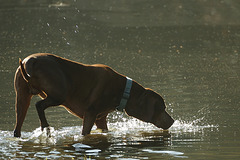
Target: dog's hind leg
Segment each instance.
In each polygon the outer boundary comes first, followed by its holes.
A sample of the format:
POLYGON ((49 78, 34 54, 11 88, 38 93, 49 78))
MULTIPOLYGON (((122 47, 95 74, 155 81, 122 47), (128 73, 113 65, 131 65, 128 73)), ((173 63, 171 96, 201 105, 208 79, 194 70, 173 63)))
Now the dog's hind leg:
POLYGON ((40 121, 41 128, 42 130, 46 127, 49 127, 49 125, 46 119, 44 110, 48 108, 49 107, 53 106, 57 106, 61 104, 61 101, 54 100, 54 98, 51 98, 49 95, 46 99, 39 101, 36 103, 36 107, 37 111, 40 121))
POLYGON ((34 68, 34 72, 32 73, 32 77, 36 79, 34 79, 34 84, 38 87, 41 92, 38 94, 44 99, 36 103, 36 107, 40 122, 40 123, 42 130, 46 127, 50 127, 46 119, 44 110, 48 108, 48 107, 61 105, 65 100, 67 95, 67 86, 68 86, 65 75, 64 74, 57 64, 53 63, 55 62, 50 60, 45 59, 43 60, 39 59, 35 64, 34 68))
POLYGON ((27 111, 29 107, 32 95, 30 94, 30 90, 27 83, 23 78, 21 74, 19 67, 17 71, 16 71, 14 83, 16 95, 16 102, 15 106, 16 116, 16 123, 14 131, 14 137, 20 137, 21 135, 21 128, 26 115, 27 111))

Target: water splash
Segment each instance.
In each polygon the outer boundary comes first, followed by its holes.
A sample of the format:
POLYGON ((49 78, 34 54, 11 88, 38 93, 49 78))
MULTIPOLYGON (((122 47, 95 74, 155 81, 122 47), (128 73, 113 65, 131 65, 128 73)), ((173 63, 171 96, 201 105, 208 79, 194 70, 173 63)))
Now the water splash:
MULTIPOLYGON (((173 125, 168 131, 164 131, 151 124, 143 122, 133 118, 122 118, 122 120, 114 123, 109 123, 109 133, 103 133, 94 127, 90 136, 85 137, 81 135, 82 126, 65 127, 58 129, 54 129, 52 126, 42 131, 40 127, 31 132, 22 132, 22 138, 13 138, 13 133, 10 131, 0 131, 0 143, 1 147, 0 152, 0 158, 32 157, 39 158, 60 158, 66 157, 74 158, 79 154, 81 155, 96 156, 104 152, 110 156, 115 156, 119 157, 124 156, 117 151, 121 149, 121 153, 127 153, 129 148, 143 148, 140 152, 151 154, 164 154, 175 157, 186 158, 186 157, 183 153, 178 151, 164 150, 154 147, 156 145, 164 148, 173 145, 178 141, 178 136, 186 134, 191 135, 196 133, 200 134, 204 134, 205 130, 214 129, 218 129, 218 126, 209 124, 202 125, 198 125, 204 122, 204 118, 198 119, 194 121, 188 122, 181 120, 176 120, 173 125), (112 154, 113 151, 117 153, 112 154)), ((189 136, 194 140, 195 136, 189 136)))
MULTIPOLYGON (((9 140, 22 141, 30 141, 34 143, 37 143, 56 144, 63 139, 72 139, 73 141, 77 141, 82 139, 83 137, 81 134, 82 130, 82 126, 74 126, 70 127, 63 127, 59 129, 56 130, 52 127, 46 128, 42 131, 40 127, 31 132, 22 132, 22 137, 20 138, 13 138, 12 132, 8 131, 1 131, 0 129, 0 139, 3 143, 4 139, 4 138, 9 140)), ((104 133, 103 134, 101 130, 96 130, 96 129, 95 125, 92 130, 91 134, 102 134, 116 136, 129 134, 136 135, 143 132, 154 132, 159 131, 159 132, 163 131, 163 130, 156 127, 152 124, 140 121, 140 120, 133 118, 123 118, 121 122, 110 123, 108 124, 109 128, 109 132, 108 133, 104 133)), ((204 129, 214 129, 212 128, 218 129, 219 125, 204 124, 206 125, 198 125, 202 120, 203 122, 203 118, 201 118, 193 121, 187 122, 186 122, 182 120, 175 120, 174 124, 172 126, 169 130, 169 132, 174 133, 179 133, 188 132, 192 133, 197 132, 204 131, 204 129)))
POLYGON ((205 130, 203 129, 216 128, 217 130, 218 126, 219 125, 214 125, 210 124, 198 125, 201 124, 204 119, 205 118, 198 118, 200 119, 195 119, 197 120, 187 122, 182 120, 176 120, 173 125, 169 130, 172 132, 192 132, 190 133, 201 132, 199 131, 203 132, 205 130))
MULTIPOLYGON (((112 123, 108 126, 110 126, 110 131, 111 129, 114 131, 119 132, 119 134, 135 133, 138 132, 145 131, 149 132, 154 131, 163 131, 163 130, 156 127, 152 124, 140 121, 140 120, 133 118, 123 118, 123 121, 121 122, 112 123)), ((175 120, 174 124, 170 127, 169 131, 172 132, 198 132, 208 128, 218 128, 218 125, 214 125, 208 124, 200 125, 204 120, 204 116, 203 118, 195 119, 197 120, 187 122, 183 120, 175 120)))

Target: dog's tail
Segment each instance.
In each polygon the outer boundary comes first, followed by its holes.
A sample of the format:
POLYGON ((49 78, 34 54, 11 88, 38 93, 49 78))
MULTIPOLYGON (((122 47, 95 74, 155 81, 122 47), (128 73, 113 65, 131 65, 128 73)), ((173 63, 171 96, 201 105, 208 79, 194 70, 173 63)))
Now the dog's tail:
POLYGON ((30 76, 27 74, 25 69, 24 68, 23 63, 22 65, 22 61, 19 57, 19 61, 20 69, 21 73, 25 81, 28 82, 30 80, 30 76))

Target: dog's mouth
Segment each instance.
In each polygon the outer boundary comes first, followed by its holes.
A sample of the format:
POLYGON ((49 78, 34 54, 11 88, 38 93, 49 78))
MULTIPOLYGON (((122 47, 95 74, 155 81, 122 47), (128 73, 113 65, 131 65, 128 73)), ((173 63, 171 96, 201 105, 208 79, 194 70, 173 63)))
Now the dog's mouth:
POLYGON ((173 118, 171 121, 166 124, 167 123, 163 124, 161 128, 165 130, 169 129, 173 124, 174 122, 173 118))
POLYGON ((153 120, 153 124, 159 128, 161 128, 165 130, 169 129, 173 124, 174 123, 174 119, 166 112, 164 112, 160 114, 159 117, 156 118, 154 122, 153 120))

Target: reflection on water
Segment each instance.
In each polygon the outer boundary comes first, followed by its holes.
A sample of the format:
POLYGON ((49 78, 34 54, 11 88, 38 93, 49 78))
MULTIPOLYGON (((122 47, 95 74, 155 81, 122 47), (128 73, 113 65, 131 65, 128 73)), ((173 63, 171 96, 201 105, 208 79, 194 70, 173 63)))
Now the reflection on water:
POLYGON ((186 135, 200 133, 204 135, 205 130, 212 129, 214 130, 218 128, 212 125, 204 126, 198 126, 193 123, 185 123, 177 120, 169 131, 160 130, 155 127, 134 119, 130 119, 125 122, 111 123, 110 126, 110 131, 107 133, 103 133, 99 130, 93 130, 92 134, 84 137, 79 134, 81 131, 81 127, 66 127, 56 130, 51 126, 48 132, 47 130, 41 131, 40 127, 31 132, 23 132, 22 138, 12 138, 12 132, 6 131, 0 131, 1 145, 2 147, 0 151, 1 155, 1 158, 42 158, 46 159, 67 158, 71 159, 72 158, 79 159, 77 158, 90 157, 93 159, 103 156, 107 159, 125 157, 123 158, 144 159, 148 159, 148 157, 154 158, 158 157, 169 157, 188 158, 184 153, 179 150, 176 144, 179 143, 189 143, 190 141, 196 143, 201 143, 202 139, 194 139, 182 140, 180 136, 184 133, 186 135))

